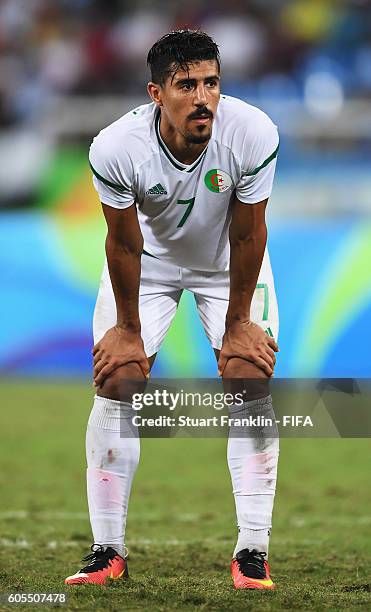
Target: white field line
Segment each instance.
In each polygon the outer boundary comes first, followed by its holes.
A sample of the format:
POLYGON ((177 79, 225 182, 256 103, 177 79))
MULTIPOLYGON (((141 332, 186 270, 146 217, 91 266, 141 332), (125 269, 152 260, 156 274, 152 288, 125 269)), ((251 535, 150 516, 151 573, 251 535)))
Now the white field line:
MULTIPOLYGON (((130 540, 130 546, 151 546, 155 545, 168 546, 183 546, 186 544, 202 544, 215 543, 215 540, 209 539, 202 540, 196 539, 191 539, 181 540, 172 538, 163 540, 144 538, 130 540)), ((18 538, 13 540, 9 538, 0 538, 0 546, 11 548, 31 548, 41 543, 35 541, 23 538, 18 538)), ((86 546, 84 542, 69 540, 51 540, 46 543, 46 547, 50 549, 83 547, 86 546)), ((230 543, 230 540, 218 540, 218 544, 230 543)))
MULTIPOLYGON (((67 512, 63 511, 43 512, 31 512, 23 510, 17 510, 15 511, 8 511, 0 512, 0 520, 23 520, 31 518, 35 520, 43 520, 47 521, 60 520, 88 520, 88 513, 84 512, 67 512)), ((201 519, 200 514, 190 513, 184 513, 177 515, 177 520, 181 522, 193 522, 201 519)), ((167 521, 168 517, 145 513, 137 513, 136 515, 139 520, 156 521, 163 519, 167 521)))
MULTIPOLYGON (((166 539, 162 540, 156 539, 141 538, 137 539, 132 539, 128 542, 129 546, 140 547, 151 547, 155 546, 168 547, 183 547, 187 545, 197 545, 201 547, 205 545, 210 545, 215 547, 227 545, 233 548, 234 544, 233 539, 220 539, 216 540, 210 538, 206 539, 166 539)), ((5 548, 20 549, 31 549, 40 546, 40 541, 19 538, 14 540, 7 538, 0 538, 0 546, 5 548)), ((298 539, 274 538, 274 545, 280 545, 285 546, 289 545, 300 546, 319 547, 323 546, 325 540, 319 539, 298 539)), ((86 543, 67 540, 50 540, 44 544, 47 549, 56 550, 63 548, 78 548, 82 551, 87 548, 86 543)))
MULTIPOLYGON (((360 516, 356 517, 349 515, 330 516, 330 514, 315 514, 308 517, 296 516, 292 516, 289 521, 290 525, 297 528, 305 528, 320 523, 325 524, 329 523, 339 525, 349 525, 353 526, 360 525, 367 525, 371 523, 371 515, 360 516)), ((88 513, 84 512, 67 512, 63 511, 43 512, 31 512, 23 510, 15 510, 11 511, 0 512, 0 520, 25 520, 29 519, 42 521, 77 520, 88 521, 88 513)), ((159 515, 144 513, 137 513, 135 516, 137 520, 144 520, 148 522, 168 521, 169 515, 159 515)), ((175 516, 177 522, 201 522, 204 520, 202 515, 194 513, 186 513, 175 516)))
POLYGON ((289 522, 291 526, 299 528, 305 528, 309 526, 313 526, 319 523, 328 524, 345 525, 345 526, 349 525, 353 526, 360 525, 367 525, 371 523, 371 516, 362 516, 356 517, 349 515, 330 516, 330 514, 325 514, 321 515, 312 515, 308 518, 300 517, 291 517, 289 522))
POLYGON ((86 520, 88 514, 84 512, 66 512, 62 511, 44 512, 31 512, 23 510, 16 511, 8 511, 0 512, 0 520, 24 520, 29 518, 48 521, 53 520, 86 520))

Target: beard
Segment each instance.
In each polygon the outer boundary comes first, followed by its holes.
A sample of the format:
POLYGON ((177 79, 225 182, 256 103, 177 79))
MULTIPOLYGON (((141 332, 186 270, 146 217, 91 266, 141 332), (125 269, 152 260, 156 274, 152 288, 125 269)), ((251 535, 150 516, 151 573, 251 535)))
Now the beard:
POLYGON ((211 135, 209 132, 208 134, 200 135, 195 135, 191 134, 186 136, 186 139, 187 143, 192 144, 202 144, 208 142, 210 139, 211 135))
POLYGON ((192 144, 203 144, 209 141, 211 137, 211 129, 209 130, 205 130, 206 126, 197 126, 197 130, 199 131, 199 134, 189 133, 186 135, 186 139, 187 143, 192 144), (205 132, 206 133, 201 133, 202 131, 206 131, 205 132))

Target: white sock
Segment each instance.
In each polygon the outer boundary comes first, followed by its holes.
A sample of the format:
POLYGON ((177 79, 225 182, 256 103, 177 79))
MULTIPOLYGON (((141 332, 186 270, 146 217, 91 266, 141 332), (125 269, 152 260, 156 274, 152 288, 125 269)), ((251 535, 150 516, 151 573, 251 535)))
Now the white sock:
POLYGON ((130 404, 96 396, 88 424, 86 436, 87 476, 87 488, 89 511, 94 543, 114 548, 121 556, 125 556, 125 550, 124 541, 128 504, 132 481, 139 461, 140 445, 138 430, 132 424, 131 418, 135 413, 130 404))
POLYGON ((276 484, 279 445, 272 404, 270 395, 266 398, 247 402, 242 406, 232 407, 230 416, 238 419, 258 416, 272 419, 273 427, 261 427, 258 431, 254 430, 255 437, 250 437, 248 430, 233 426, 230 428, 227 455, 235 502, 239 534, 233 556, 245 548, 252 550, 254 548, 260 552, 265 552, 268 558, 269 537, 272 524, 272 515, 276 484))

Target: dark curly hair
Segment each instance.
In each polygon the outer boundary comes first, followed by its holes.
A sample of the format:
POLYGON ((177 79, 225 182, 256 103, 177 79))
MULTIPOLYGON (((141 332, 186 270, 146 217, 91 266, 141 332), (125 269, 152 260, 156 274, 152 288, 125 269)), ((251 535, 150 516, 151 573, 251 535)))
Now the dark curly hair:
POLYGON ((148 54, 147 63, 151 72, 151 80, 162 86, 170 75, 172 79, 178 70, 188 71, 189 65, 194 62, 208 60, 216 60, 219 71, 220 69, 220 57, 218 45, 214 41, 208 34, 199 30, 182 29, 170 32, 162 37, 153 45, 148 54))

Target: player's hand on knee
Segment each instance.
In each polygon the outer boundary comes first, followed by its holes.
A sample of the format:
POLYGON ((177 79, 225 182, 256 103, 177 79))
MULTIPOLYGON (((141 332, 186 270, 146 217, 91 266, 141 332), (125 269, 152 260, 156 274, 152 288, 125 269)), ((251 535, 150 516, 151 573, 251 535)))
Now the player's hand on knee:
POLYGON ((94 366, 93 377, 95 386, 99 386, 103 384, 104 380, 118 368, 128 363, 135 362, 139 364, 145 378, 148 378, 150 369, 147 357, 145 355, 143 342, 140 333, 131 331, 116 325, 107 331, 103 338, 94 346, 93 350, 94 366))
POLYGON ((218 362, 218 367, 219 375, 222 376, 228 360, 234 357, 240 357, 253 363, 265 372, 270 378, 273 374, 276 361, 275 352, 279 351, 278 346, 274 339, 266 334, 260 326, 250 321, 246 322, 241 322, 237 321, 227 326, 223 339, 223 343, 218 362))

